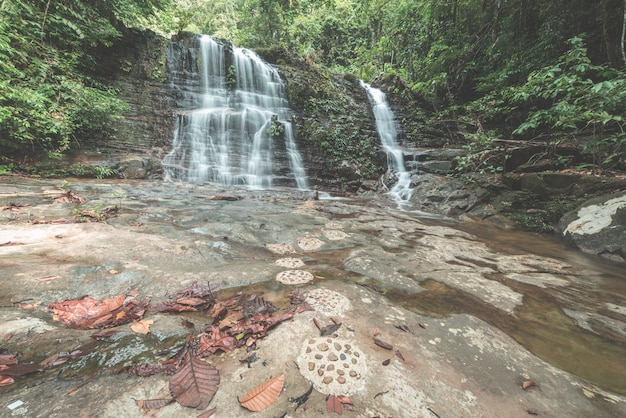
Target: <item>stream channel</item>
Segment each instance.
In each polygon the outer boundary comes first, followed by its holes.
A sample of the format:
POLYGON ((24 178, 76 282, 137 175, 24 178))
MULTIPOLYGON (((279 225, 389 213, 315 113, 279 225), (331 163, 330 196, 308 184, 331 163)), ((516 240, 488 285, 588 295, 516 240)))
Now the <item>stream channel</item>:
MULTIPOLYGON (((220 285, 224 292, 263 291, 265 299, 283 307, 294 286, 275 281, 276 275, 288 269, 277 261, 286 258, 302 260, 301 270, 312 274, 313 281, 297 285, 301 292, 321 288, 343 295, 353 308, 331 317, 346 326, 338 336, 359 342, 368 361, 370 380, 352 394, 358 416, 463 416, 619 416, 626 413, 626 287, 623 266, 579 253, 550 237, 499 228, 472 220, 447 218, 396 207, 386 196, 347 199, 331 198, 315 200, 310 192, 289 189, 264 191, 169 182, 89 180, 43 180, 8 176, 0 177, 0 338, 2 350, 20 353, 20 362, 38 362, 54 353, 89 348, 93 354, 39 374, 26 376, 0 390, 2 416, 9 416, 7 405, 18 401, 24 404, 11 410, 11 416, 105 416, 134 416, 139 413, 131 399, 162 396, 163 384, 117 375, 122 368, 140 361, 157 361, 159 351, 183 340, 186 333, 175 316, 157 313, 151 335, 136 335, 123 325, 113 344, 94 343, 89 331, 72 330, 54 320, 44 308, 50 303, 87 295, 100 299, 134 291, 154 303, 195 282, 220 285), (386 367, 380 365, 387 353, 370 342, 375 328, 405 356, 386 367), (53 201, 69 191, 86 200, 81 203, 53 201), (112 216, 95 220, 79 212, 104 213, 106 208, 116 208, 112 216), (19 309, 17 302, 42 303, 31 310, 19 309), (520 389, 522 380, 537 382, 537 388, 520 389)), ((215 357, 223 379, 214 401, 221 416, 246 416, 242 409, 226 412, 228 402, 240 395, 275 364, 287 371, 289 397, 307 390, 306 376, 292 367, 302 340, 315 331, 309 311, 277 327, 258 354, 267 360, 249 370, 233 363, 232 353, 215 357)), ((168 406, 158 416, 197 416, 184 408, 168 406)), ((286 397, 264 416, 278 416, 290 407, 286 397)), ((186 318, 205 324, 211 320, 193 313, 186 318)), ((319 416, 320 405, 302 413, 319 416)))

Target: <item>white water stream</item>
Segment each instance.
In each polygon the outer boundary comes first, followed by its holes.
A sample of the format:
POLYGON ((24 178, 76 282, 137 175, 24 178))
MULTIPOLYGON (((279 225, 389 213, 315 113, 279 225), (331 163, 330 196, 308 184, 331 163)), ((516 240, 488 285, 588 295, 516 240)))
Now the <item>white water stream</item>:
POLYGON ((387 102, 385 94, 379 89, 375 88, 361 80, 361 85, 366 91, 373 109, 378 133, 384 150, 387 156, 388 170, 395 174, 397 181, 392 187, 389 192, 398 203, 409 202, 413 192, 411 188, 411 173, 407 172, 404 165, 404 156, 402 151, 397 142, 397 131, 394 116, 387 102))
POLYGON ((294 139, 285 87, 276 69, 266 63, 252 51, 246 49, 231 47, 209 36, 204 35, 197 38, 189 48, 173 44, 168 52, 168 66, 174 88, 180 91, 182 111, 178 113, 171 150, 164 159, 165 178, 200 183, 208 182, 220 184, 224 186, 243 185, 259 189, 272 187, 274 182, 304 190, 308 189, 307 177, 294 139))

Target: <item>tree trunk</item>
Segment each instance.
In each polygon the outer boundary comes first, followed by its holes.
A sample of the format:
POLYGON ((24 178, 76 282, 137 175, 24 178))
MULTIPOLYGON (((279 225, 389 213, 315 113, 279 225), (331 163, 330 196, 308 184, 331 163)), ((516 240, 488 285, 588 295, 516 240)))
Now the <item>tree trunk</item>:
POLYGON ((620 68, 626 65, 626 58, 624 54, 624 39, 626 28, 626 0, 602 0, 602 6, 603 38, 609 63, 616 68, 620 68))

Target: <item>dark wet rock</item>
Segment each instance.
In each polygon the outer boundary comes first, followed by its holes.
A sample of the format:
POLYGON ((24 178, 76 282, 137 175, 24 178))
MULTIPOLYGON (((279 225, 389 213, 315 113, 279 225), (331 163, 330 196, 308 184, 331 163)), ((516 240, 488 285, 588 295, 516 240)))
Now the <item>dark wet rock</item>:
POLYGON ((626 192, 601 196, 590 200, 575 210, 566 214, 561 220, 559 226, 565 236, 584 252, 600 255, 617 261, 626 262, 626 192))
POLYGON ((412 201, 420 210, 429 211, 442 214, 449 216, 454 216, 465 213, 477 211, 486 215, 484 205, 488 204, 489 200, 501 186, 494 184, 474 182, 466 181, 462 179, 443 176, 432 174, 413 175, 412 184, 414 191, 412 201))
POLYGON ((119 170, 123 177, 127 179, 142 179, 147 178, 150 174, 152 170, 152 161, 143 157, 139 156, 131 155, 132 156, 123 157, 120 162, 120 166, 119 170))

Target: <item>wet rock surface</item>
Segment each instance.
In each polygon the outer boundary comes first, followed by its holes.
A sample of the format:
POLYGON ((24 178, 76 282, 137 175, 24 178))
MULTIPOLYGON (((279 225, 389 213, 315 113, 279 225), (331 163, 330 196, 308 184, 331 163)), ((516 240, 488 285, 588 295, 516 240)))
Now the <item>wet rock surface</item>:
MULTIPOLYGON (((217 408, 216 417, 250 416, 236 400, 261 383, 284 372, 286 386, 276 402, 255 416, 317 416, 326 414, 326 394, 349 395, 355 408, 343 414, 358 417, 450 417, 524 417, 528 416, 609 417, 626 415, 626 349, 626 286, 618 268, 572 253, 558 243, 474 223, 468 225, 449 219, 393 210, 393 203, 378 199, 314 200, 306 192, 217 190, 207 186, 136 181, 43 181, 7 176, 0 179, 0 285, 0 347, 19 354, 20 363, 38 363, 54 353, 81 350, 89 354, 41 372, 27 375, 0 389, 1 416, 56 417, 77 416, 126 417, 142 415, 134 400, 169 398, 167 375, 144 377, 126 374, 123 368, 142 362, 161 362, 191 332, 181 325, 181 316, 201 328, 211 324, 211 317, 197 313, 145 315, 154 321, 147 336, 132 332, 127 324, 115 328, 115 336, 103 342, 90 337, 95 331, 74 330, 54 320, 45 307, 52 303, 88 295, 101 300, 124 292, 158 304, 177 290, 196 283, 222 285, 222 292, 264 292, 263 297, 281 307, 288 305, 287 295, 295 288, 310 298, 312 308, 277 326, 257 342, 256 361, 241 361, 251 356, 243 348, 205 358, 219 369, 222 383, 208 408, 217 408), (294 269, 309 273, 314 278, 301 284, 276 282, 277 274, 294 269), (288 400, 304 394, 313 382, 315 388, 307 402, 297 408, 288 400), (87 201, 55 203, 68 189, 87 201), (329 335, 322 336, 316 323, 341 325, 329 335), (18 302, 36 305, 26 310, 18 302), (522 389, 527 380, 537 385, 522 389), (226 194, 237 199, 216 199, 226 194)), ((173 403, 152 413, 160 417, 195 417, 202 412, 173 403)))

